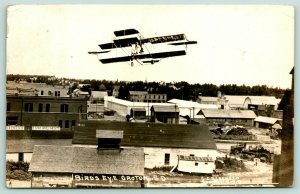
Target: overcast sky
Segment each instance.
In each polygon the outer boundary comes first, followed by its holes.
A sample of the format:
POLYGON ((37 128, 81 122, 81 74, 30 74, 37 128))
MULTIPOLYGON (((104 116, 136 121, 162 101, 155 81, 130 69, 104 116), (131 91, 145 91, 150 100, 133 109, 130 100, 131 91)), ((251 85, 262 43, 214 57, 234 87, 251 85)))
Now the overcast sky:
POLYGON ((19 5, 8 8, 7 69, 7 74, 26 74, 53 75, 61 77, 89 79, 124 80, 133 81, 137 80, 148 81, 186 81, 190 83, 236 84, 240 85, 244 84, 252 86, 265 84, 272 87, 291 88, 291 77, 289 73, 294 65, 294 9, 289 6, 238 6, 228 5, 224 6, 208 5, 91 5, 19 5), (113 38, 113 31, 129 28, 135 28, 145 37, 185 33, 188 39, 198 41, 198 45, 190 45, 185 56, 166 58, 155 64, 141 66, 137 64, 132 68, 127 62, 122 63, 104 64, 100 63, 95 55, 89 55, 88 51, 100 51, 98 44, 111 42, 113 38))

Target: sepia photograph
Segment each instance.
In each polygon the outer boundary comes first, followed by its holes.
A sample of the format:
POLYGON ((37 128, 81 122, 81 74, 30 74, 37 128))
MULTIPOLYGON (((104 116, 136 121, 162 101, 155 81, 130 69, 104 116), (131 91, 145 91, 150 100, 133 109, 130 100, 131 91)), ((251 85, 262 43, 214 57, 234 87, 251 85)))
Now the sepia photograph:
POLYGON ((239 188, 260 187, 286 188, 294 186, 294 82, 295 50, 295 7, 287 5, 208 5, 192 4, 188 5, 92 4, 17 5, 7 6, 6 64, 6 187, 11 189, 20 188, 175 188, 239 188))

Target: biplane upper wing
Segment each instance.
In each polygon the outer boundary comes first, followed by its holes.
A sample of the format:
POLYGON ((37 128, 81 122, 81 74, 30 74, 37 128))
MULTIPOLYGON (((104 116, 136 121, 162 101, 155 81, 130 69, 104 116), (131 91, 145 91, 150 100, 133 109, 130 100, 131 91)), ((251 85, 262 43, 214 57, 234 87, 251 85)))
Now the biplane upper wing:
MULTIPOLYGON (((172 35, 155 37, 142 39, 139 40, 137 37, 126 38, 122 39, 117 39, 112 43, 101 44, 98 46, 102 49, 112 49, 121 47, 125 47, 140 43, 142 44, 147 43, 157 44, 158 43, 162 43, 175 41, 186 40, 185 35, 183 34, 175 34, 177 35, 172 35)), ((119 34, 124 33, 123 32, 117 31, 114 33, 119 32, 116 34, 119 34)), ((133 30, 135 29, 130 29, 133 30)), ((123 30, 125 31, 127 30, 123 30)), ((125 33, 127 32, 124 32, 125 33)))
POLYGON ((181 50, 179 51, 161 52, 157 53, 147 54, 140 54, 132 56, 127 56, 112 58, 100 59, 100 63, 101 62, 104 64, 108 63, 121 62, 131 61, 137 59, 143 59, 150 58, 155 59, 160 58, 164 58, 177 56, 186 55, 186 51, 185 50, 181 50))
POLYGON ((121 36, 125 36, 130 35, 137 34, 140 32, 135 29, 126 29, 124 30, 114 31, 115 36, 117 37, 121 36))

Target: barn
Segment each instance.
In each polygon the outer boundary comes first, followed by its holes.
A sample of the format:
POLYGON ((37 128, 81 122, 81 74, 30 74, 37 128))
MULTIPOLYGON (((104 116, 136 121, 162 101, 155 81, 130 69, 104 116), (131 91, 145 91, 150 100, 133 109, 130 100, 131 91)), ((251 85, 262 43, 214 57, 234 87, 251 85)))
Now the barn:
POLYGON ((210 157, 215 160, 217 153, 216 143, 212 137, 207 125, 189 125, 149 123, 129 123, 109 121, 97 121, 87 120, 81 122, 80 125, 75 128, 73 141, 73 145, 97 146, 98 141, 94 138, 97 130, 121 130, 124 132, 124 136, 120 143, 122 148, 143 148, 145 156, 145 168, 151 169, 155 167, 176 166, 178 163, 178 156, 183 155, 188 156, 193 155, 199 157, 210 157))

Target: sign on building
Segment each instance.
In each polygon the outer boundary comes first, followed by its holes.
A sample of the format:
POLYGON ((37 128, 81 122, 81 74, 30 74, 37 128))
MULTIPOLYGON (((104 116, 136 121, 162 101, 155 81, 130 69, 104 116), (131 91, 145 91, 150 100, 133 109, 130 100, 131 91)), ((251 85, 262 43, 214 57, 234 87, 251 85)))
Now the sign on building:
POLYGON ((47 131, 60 131, 60 127, 58 126, 32 126, 32 130, 36 130, 47 131))
POLYGON ((6 130, 24 130, 25 128, 26 127, 22 126, 8 125, 10 126, 6 126, 6 130))

